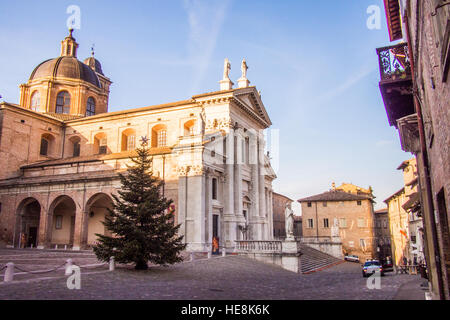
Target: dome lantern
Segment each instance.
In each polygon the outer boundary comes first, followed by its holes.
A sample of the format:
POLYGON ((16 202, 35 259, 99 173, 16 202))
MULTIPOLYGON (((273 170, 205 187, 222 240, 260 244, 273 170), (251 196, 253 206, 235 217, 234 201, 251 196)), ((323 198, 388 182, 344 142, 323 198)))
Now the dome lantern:
POLYGON ((61 52, 60 56, 66 56, 77 57, 77 52, 78 44, 75 39, 72 35, 73 31, 73 29, 69 29, 69 36, 66 37, 61 43, 61 52))

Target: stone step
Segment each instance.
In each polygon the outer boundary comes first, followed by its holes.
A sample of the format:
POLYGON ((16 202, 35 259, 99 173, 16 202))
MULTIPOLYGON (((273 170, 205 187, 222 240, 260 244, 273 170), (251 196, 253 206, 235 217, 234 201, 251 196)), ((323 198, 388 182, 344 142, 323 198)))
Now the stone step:
POLYGON ((301 259, 301 272, 304 274, 313 272, 327 267, 333 265, 342 261, 342 260, 320 251, 303 244, 301 244, 300 249, 302 254, 301 259))

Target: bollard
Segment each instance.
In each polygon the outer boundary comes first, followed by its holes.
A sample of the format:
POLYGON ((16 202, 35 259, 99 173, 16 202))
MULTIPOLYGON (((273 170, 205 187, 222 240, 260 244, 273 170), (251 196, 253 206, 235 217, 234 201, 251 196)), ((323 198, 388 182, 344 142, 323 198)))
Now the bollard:
POLYGON ((212 252, 208 251, 207 258, 210 259, 211 257, 211 253, 212 252))
POLYGON ((70 257, 66 262, 65 275, 71 275, 72 273, 72 260, 70 257))
POLYGON ((58 250, 58 244, 55 245, 55 250, 58 250))
POLYGON ((109 271, 114 271, 115 269, 115 257, 113 256, 111 256, 109 260, 109 271))
POLYGON ((190 261, 194 261, 194 254, 192 251, 190 254, 190 261))
POLYGON ((14 263, 11 262, 6 264, 6 266, 7 266, 4 277, 4 282, 8 282, 13 281, 14 273, 14 263))
POLYGON ((226 255, 226 250, 224 247, 222 250, 222 256, 225 257, 226 255))

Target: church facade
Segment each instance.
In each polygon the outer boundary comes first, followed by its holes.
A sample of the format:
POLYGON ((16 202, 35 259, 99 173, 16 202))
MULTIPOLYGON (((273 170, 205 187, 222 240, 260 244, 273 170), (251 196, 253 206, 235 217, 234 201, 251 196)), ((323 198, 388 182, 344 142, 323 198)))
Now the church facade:
POLYGON ((108 113, 108 99, 111 81, 103 72, 100 62, 92 56, 82 62, 77 59, 77 43, 71 32, 61 43, 60 57, 44 61, 35 68, 26 84, 21 84, 20 104, 0 103, 0 246, 50 248, 66 246, 75 250, 87 248, 96 243, 96 233, 107 234, 103 222, 112 203, 111 195, 120 189, 119 172, 124 172, 140 143, 141 137, 147 137, 153 160, 153 174, 165 181, 161 193, 175 202, 170 210, 190 251, 208 251, 215 237, 223 248, 234 248, 236 240, 273 240, 272 183, 276 176, 264 151, 265 145, 264 130, 270 127, 271 122, 258 92, 247 80, 245 59, 242 64, 242 74, 236 89, 228 76, 230 65, 227 59, 219 91, 196 95, 182 101, 108 113))

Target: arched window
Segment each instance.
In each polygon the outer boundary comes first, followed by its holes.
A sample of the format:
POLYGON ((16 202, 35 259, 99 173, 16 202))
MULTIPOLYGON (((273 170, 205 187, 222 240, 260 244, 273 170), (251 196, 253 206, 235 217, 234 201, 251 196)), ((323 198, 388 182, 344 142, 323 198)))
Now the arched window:
POLYGON ((167 127, 164 125, 159 124, 152 128, 152 137, 151 146, 154 147, 163 147, 167 145, 167 127))
POLYGON ((95 115, 95 107, 96 107, 94 98, 90 97, 89 97, 87 101, 86 114, 86 116, 91 116, 95 115))
POLYGON ((66 91, 60 91, 57 96, 56 107, 55 112, 57 113, 66 114, 70 114, 70 94, 66 91))
POLYGON ((40 103, 40 93, 37 91, 36 91, 32 94, 31 101, 31 110, 36 111, 40 110, 39 109, 40 103))
POLYGON ((54 137, 50 134, 44 134, 41 136, 40 151, 40 155, 44 156, 48 156, 52 153, 52 149, 54 140, 54 137))
POLYGON ((107 137, 105 133, 98 133, 94 138, 94 145, 97 153, 100 154, 107 154, 107 137))
POLYGON ((122 132, 122 140, 121 151, 130 151, 135 149, 136 145, 136 134, 135 130, 131 129, 127 129, 122 132))
POLYGON ((184 125, 184 136, 190 136, 194 135, 195 125, 195 120, 188 120, 184 125))

